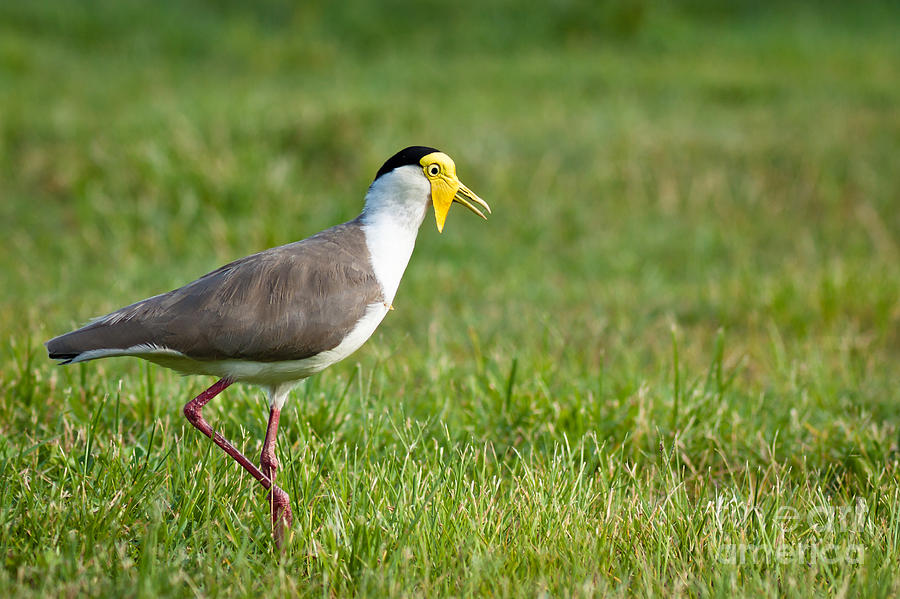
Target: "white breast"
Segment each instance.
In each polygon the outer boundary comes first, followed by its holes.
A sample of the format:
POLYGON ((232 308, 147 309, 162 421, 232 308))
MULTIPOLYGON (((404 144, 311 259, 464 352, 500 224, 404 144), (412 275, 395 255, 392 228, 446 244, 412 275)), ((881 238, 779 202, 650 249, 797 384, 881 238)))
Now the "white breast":
POLYGON ((364 225, 363 229, 369 250, 374 273, 381 286, 386 305, 392 304, 401 280, 410 259, 414 247, 416 236, 414 231, 411 236, 407 229, 388 222, 378 222, 371 225, 364 225))

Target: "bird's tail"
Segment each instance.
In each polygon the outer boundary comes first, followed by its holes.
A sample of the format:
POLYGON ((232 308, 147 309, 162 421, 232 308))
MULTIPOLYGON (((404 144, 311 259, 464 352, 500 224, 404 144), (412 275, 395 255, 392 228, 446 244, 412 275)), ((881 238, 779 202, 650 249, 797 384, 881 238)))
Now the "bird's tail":
POLYGON ((100 319, 81 328, 56 337, 45 343, 50 359, 59 360, 59 364, 67 364, 95 359, 108 356, 127 354, 129 349, 146 342, 146 333, 137 323, 121 322, 111 322, 107 319, 100 319))
POLYGON ((79 356, 90 350, 102 349, 95 332, 86 327, 56 337, 46 342, 44 346, 48 349, 49 358, 60 361, 59 364, 69 364, 78 360, 79 356))

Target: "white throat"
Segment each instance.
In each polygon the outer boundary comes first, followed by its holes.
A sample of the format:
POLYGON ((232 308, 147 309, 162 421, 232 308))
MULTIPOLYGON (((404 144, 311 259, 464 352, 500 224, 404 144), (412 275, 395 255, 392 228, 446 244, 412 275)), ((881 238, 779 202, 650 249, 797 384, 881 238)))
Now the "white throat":
POLYGON ((366 195, 365 206, 360 218, 375 275, 382 287, 386 305, 391 305, 412 253, 419 228, 431 203, 431 186, 419 167, 407 165, 379 177, 370 187, 366 195))

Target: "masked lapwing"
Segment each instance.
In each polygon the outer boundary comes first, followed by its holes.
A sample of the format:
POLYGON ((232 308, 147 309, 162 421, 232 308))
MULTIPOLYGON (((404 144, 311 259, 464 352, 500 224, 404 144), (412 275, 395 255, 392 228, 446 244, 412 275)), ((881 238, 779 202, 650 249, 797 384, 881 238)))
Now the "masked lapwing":
POLYGON ((275 445, 280 413, 293 385, 352 354, 370 337, 390 309, 428 208, 432 207, 438 230, 442 231, 451 204, 457 201, 484 219, 490 206, 459 181, 453 159, 432 147, 411 146, 390 157, 378 171, 366 194, 363 212, 353 220, 325 230, 306 239, 238 259, 178 289, 131 304, 45 343, 51 358, 67 364, 115 356, 135 356, 186 374, 211 375, 219 380, 183 407, 188 421, 217 444, 267 489, 274 536, 279 545, 292 516, 288 495, 275 484, 276 469, 275 445), (258 468, 202 417, 202 408, 235 381, 259 385, 267 390, 271 410, 258 468))

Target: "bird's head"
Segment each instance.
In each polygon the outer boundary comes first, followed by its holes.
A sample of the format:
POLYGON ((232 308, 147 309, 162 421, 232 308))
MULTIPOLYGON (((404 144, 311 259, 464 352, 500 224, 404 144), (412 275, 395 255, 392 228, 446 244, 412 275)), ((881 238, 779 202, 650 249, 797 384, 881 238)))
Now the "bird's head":
POLYGON ((486 219, 485 215, 476 204, 490 214, 491 210, 488 204, 465 186, 457 177, 455 164, 449 156, 433 148, 422 146, 411 146, 402 150, 386 161, 377 174, 373 186, 384 176, 395 179, 392 183, 398 187, 405 187, 424 180, 423 189, 429 189, 430 202, 433 206, 438 232, 442 231, 451 204, 455 202, 462 204, 479 216, 486 219))

